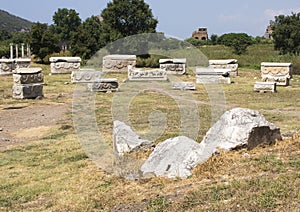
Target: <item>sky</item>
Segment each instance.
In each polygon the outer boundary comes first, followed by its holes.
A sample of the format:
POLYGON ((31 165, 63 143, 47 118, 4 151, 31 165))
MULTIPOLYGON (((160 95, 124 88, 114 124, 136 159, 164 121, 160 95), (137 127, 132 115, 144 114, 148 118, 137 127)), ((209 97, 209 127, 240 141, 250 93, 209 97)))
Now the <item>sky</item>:
MULTIPOLYGON (((253 0, 249 1, 243 0, 228 0, 224 1, 220 0, 156 0, 144 0, 150 7, 154 16, 158 21, 157 31, 181 40, 191 37, 193 31, 203 27, 207 28, 209 37, 214 34, 220 35, 233 32, 238 33, 243 32, 254 37, 259 36, 263 36, 270 20, 274 20, 274 17, 281 14, 288 15, 300 12, 300 0, 253 0)), ((52 24, 52 17, 59 8, 63 8, 74 9, 79 15, 82 21, 93 15, 99 15, 111 0, 20 0, 1 0, 0 9, 4 10, 12 14, 31 21, 36 22, 52 24)))

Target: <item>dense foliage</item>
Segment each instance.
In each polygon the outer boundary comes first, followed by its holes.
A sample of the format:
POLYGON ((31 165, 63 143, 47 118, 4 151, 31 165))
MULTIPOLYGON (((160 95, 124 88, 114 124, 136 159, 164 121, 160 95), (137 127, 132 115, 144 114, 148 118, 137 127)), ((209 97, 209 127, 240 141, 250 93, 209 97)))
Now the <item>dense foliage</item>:
POLYGON ((298 55, 300 52, 300 13, 296 14, 293 14, 289 16, 280 15, 275 17, 275 22, 273 27, 273 31, 272 35, 274 39, 275 45, 275 49, 280 51, 281 54, 288 54, 286 53, 294 54, 298 55))
POLYGON ((227 33, 229 34, 224 34, 218 38, 218 42, 223 45, 231 47, 233 49, 233 53, 240 55, 246 52, 248 46, 254 44, 253 38, 245 33, 227 33))

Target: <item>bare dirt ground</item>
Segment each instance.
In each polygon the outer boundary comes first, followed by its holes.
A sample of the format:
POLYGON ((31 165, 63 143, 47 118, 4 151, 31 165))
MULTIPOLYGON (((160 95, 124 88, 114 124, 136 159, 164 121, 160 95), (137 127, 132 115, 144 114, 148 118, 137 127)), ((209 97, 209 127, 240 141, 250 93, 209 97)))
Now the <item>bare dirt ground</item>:
POLYGON ((14 145, 38 139, 46 135, 50 128, 54 126, 59 122, 67 119, 66 111, 67 112, 71 110, 70 104, 58 104, 52 105, 42 105, 38 106, 22 105, 17 106, 5 107, 0 109, 0 151, 14 145))

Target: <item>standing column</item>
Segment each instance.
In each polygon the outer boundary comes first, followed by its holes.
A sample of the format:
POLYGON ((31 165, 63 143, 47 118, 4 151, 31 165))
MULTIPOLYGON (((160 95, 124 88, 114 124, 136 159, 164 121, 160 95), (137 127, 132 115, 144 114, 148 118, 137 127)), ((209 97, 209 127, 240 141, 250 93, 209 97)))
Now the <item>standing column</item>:
POLYGON ((13 59, 13 43, 10 43, 10 59, 13 59))
POLYGON ((16 46, 16 58, 18 58, 18 44, 16 44, 15 48, 16 46))
POLYGON ((24 43, 21 44, 22 48, 22 53, 21 57, 24 58, 24 43))
POLYGON ((28 42, 27 45, 27 57, 29 57, 30 59, 31 55, 30 48, 28 42))

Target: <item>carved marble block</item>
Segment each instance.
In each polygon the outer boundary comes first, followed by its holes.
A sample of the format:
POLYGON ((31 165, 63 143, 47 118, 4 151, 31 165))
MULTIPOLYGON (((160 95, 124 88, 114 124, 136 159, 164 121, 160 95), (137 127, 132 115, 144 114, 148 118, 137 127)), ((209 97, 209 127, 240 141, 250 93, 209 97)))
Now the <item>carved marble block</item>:
POLYGON ((43 96, 43 87, 44 77, 42 73, 42 69, 40 68, 19 68, 14 71, 13 78, 14 82, 13 89, 13 98, 23 99, 26 98, 35 98, 39 96, 43 96))
POLYGON ((31 59, 29 58, 18 58, 16 59, 15 60, 17 70, 19 68, 29 68, 30 66, 31 59))
POLYGON ((21 99, 30 98, 35 98, 39 96, 43 96, 43 85, 41 84, 22 84, 18 85, 17 84, 13 85, 13 98, 21 99))
POLYGON ((94 92, 96 91, 105 92, 118 91, 118 82, 116 78, 103 78, 96 82, 90 83, 87 84, 89 90, 94 92))
POLYGON ((212 83, 219 84, 230 84, 231 82, 230 75, 231 69, 220 69, 202 68, 197 68, 196 71, 196 83, 201 84, 208 84, 212 83))
POLYGON ((254 87, 254 91, 259 92, 276 92, 276 83, 274 82, 255 82, 254 87))
POLYGON ((73 71, 71 74, 71 82, 74 83, 85 83, 100 82, 101 79, 103 75, 103 73, 95 70, 96 69, 80 69, 80 71, 73 71))
POLYGON ((42 73, 42 69, 40 68, 20 68, 15 70, 13 76, 14 84, 32 84, 43 83, 44 81, 44 77, 42 73))
POLYGON ((276 82, 277 85, 281 85, 285 86, 289 85, 289 82, 292 77, 292 63, 278 63, 262 62, 261 65, 261 71, 262 81, 267 82, 276 82))
POLYGON ((193 90, 197 89, 195 87, 195 83, 191 82, 173 82, 172 85, 173 89, 176 90, 193 90))
POLYGON ((229 59, 225 60, 209 60, 209 66, 214 69, 231 69, 230 75, 235 77, 238 76, 238 64, 236 59, 229 59))
POLYGON ((78 71, 80 70, 80 66, 81 58, 79 57, 52 57, 48 60, 50 61, 51 73, 56 74, 61 74, 70 73, 73 71, 78 71))
POLYGON ((128 79, 131 81, 164 81, 168 80, 167 75, 167 71, 165 70, 160 69, 142 70, 133 69, 131 66, 128 66, 128 79))
POLYGON ((108 55, 104 57, 103 58, 103 71, 106 72, 110 71, 115 72, 127 72, 127 69, 128 65, 135 67, 136 65, 136 55, 118 55, 114 54, 116 55, 108 55))
POLYGON ((184 58, 180 59, 161 59, 159 60, 160 68, 166 70, 168 74, 184 74, 186 71, 186 59, 184 58))
POLYGON ((9 75, 13 74, 13 70, 15 70, 16 66, 15 61, 14 59, 0 59, 0 75, 9 75))

